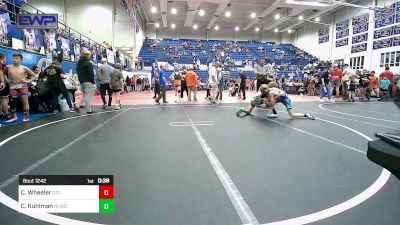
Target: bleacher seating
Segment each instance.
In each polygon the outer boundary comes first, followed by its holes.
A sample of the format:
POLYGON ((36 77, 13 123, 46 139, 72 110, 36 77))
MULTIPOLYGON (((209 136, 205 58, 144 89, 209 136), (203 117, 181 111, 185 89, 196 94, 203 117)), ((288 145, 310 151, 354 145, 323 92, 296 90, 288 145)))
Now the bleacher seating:
MULTIPOLYGON (((219 40, 191 40, 181 39, 177 40, 169 39, 157 40, 157 46, 150 47, 150 45, 155 43, 155 40, 149 40, 144 43, 139 55, 143 59, 146 66, 150 66, 153 59, 162 62, 184 64, 192 64, 195 58, 199 58, 202 65, 220 56, 223 62, 228 55, 230 60, 235 65, 228 67, 225 66, 225 70, 229 70, 230 76, 237 77, 240 73, 234 68, 243 67, 243 62, 247 60, 251 62, 261 59, 267 58, 266 62, 278 65, 286 65, 286 69, 282 70, 279 66, 276 72, 277 76, 289 76, 290 73, 294 73, 294 78, 299 77, 303 78, 303 74, 296 69, 300 66, 305 66, 315 58, 313 56, 305 52, 299 55, 296 48, 291 44, 277 44, 273 42, 243 41, 236 42, 219 40), (218 53, 223 50, 225 53, 223 57, 218 53), (234 63, 238 61, 242 62, 237 65, 234 63)), ((200 80, 205 80, 208 74, 207 70, 195 70, 200 80)), ((250 78, 256 77, 253 71, 246 71, 246 75, 250 78)), ((167 71, 168 77, 173 71, 167 71)))

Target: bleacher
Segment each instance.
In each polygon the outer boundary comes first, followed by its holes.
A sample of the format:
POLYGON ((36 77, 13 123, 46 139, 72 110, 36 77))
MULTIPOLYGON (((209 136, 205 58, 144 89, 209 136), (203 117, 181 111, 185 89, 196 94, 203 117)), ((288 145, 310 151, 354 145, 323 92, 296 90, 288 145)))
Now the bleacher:
MULTIPOLYGON (((200 40, 202 41, 181 39, 177 40, 169 39, 158 40, 158 46, 151 49, 149 45, 155 41, 151 39, 144 43, 139 56, 143 59, 146 66, 150 66, 152 61, 153 60, 157 59, 157 61, 182 64, 192 64, 194 56, 200 58, 201 64, 205 64, 209 60, 217 59, 217 54, 211 52, 212 48, 221 49, 225 49, 230 45, 235 44, 240 50, 228 51, 223 59, 228 55, 232 61, 239 61, 244 62, 245 60, 252 61, 264 59, 266 54, 268 57, 267 63, 275 63, 275 65, 279 65, 288 64, 290 69, 282 70, 277 70, 277 75, 279 76, 283 75, 287 76, 291 73, 295 73, 295 77, 303 77, 302 72, 296 72, 296 68, 299 66, 304 66, 310 62, 314 57, 305 52, 303 57, 298 58, 296 54, 295 47, 291 44, 277 44, 273 42, 241 41, 236 42, 219 40, 200 40), (202 43, 202 47, 197 47, 197 43, 202 43), (189 45, 185 48, 183 47, 185 42, 189 45), (170 46, 175 46, 172 48, 167 48, 170 46), (178 57, 178 52, 180 56, 178 57)), ((207 70, 197 70, 196 72, 200 79, 206 79, 208 75, 207 70)), ((238 70, 231 70, 230 74, 233 78, 238 76, 238 70)), ((246 75, 251 78, 255 77, 254 72, 246 71, 246 75)), ((234 67, 243 67, 243 65, 234 65, 234 67)), ((167 75, 171 74, 173 71, 167 71, 167 75)))

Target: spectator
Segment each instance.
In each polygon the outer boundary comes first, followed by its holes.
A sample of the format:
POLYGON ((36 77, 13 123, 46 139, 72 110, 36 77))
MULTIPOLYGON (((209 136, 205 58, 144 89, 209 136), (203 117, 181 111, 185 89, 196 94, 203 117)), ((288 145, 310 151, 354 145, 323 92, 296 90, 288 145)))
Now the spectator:
POLYGON ((327 96, 330 102, 334 102, 334 101, 331 97, 329 78, 329 74, 328 69, 329 71, 329 66, 327 66, 326 69, 321 69, 320 73, 319 74, 321 86, 320 98, 320 102, 324 102, 323 98, 326 96, 327 96))
POLYGON ((350 68, 348 64, 345 64, 344 67, 342 81, 342 91, 343 99, 345 100, 348 95, 348 91, 349 81, 351 76, 355 76, 356 75, 355 71, 351 68, 350 68))
POLYGON ((388 77, 384 76, 386 77, 382 77, 384 78, 380 80, 380 93, 381 99, 387 99, 388 97, 389 92, 390 82, 388 79, 388 77))
POLYGON ((101 63, 101 65, 99 67, 99 73, 100 87, 100 91, 101 97, 103 104, 102 109, 104 109, 108 106, 109 107, 111 107, 112 100, 112 96, 113 94, 109 84, 110 80, 110 75, 114 70, 114 68, 109 65, 108 65, 107 61, 108 62, 107 58, 102 58, 101 63), (105 97, 107 93, 108 95, 108 105, 105 98, 105 97))
POLYGON ((333 90, 335 90, 336 97, 339 98, 340 94, 339 88, 340 88, 342 81, 343 72, 342 71, 338 66, 339 65, 335 64, 333 69, 331 71, 331 95, 333 95, 333 90))
POLYGON ((216 103, 216 99, 218 91, 218 74, 219 66, 220 66, 219 62, 215 62, 213 67, 209 70, 209 75, 208 82, 210 86, 210 99, 211 103, 216 103))
POLYGON ((125 82, 126 88, 128 93, 131 92, 131 80, 127 74, 125 82))
POLYGON ((137 92, 141 92, 142 90, 142 79, 139 77, 137 77, 136 80, 136 90, 137 92))
POLYGON ((68 91, 63 81, 63 79, 67 78, 64 73, 60 66, 60 63, 57 61, 53 61, 51 65, 47 67, 44 71, 43 76, 47 77, 50 90, 52 97, 52 105, 53 113, 57 113, 58 112, 57 107, 57 103, 59 95, 62 94, 63 98, 65 98, 70 109, 70 112, 74 112, 74 108, 77 112, 79 108, 75 107, 73 107, 69 96, 68 91))
POLYGON ((6 0, 7 8, 11 13, 9 13, 10 15, 10 19, 12 22, 16 22, 16 16, 20 13, 22 5, 22 4, 27 2, 27 0, 6 0))
POLYGON ((193 70, 189 69, 189 70, 186 74, 186 79, 187 85, 189 92, 188 101, 191 101, 192 91, 193 93, 194 102, 195 101, 197 101, 197 94, 196 96, 197 90, 197 76, 195 72, 193 70))
POLYGON ((355 100, 355 93, 357 84, 356 79, 356 77, 355 76, 351 76, 350 78, 348 92, 348 99, 349 103, 350 101, 354 102, 355 100))
POLYGON ((394 80, 394 76, 392 72, 391 72, 389 67, 386 67, 384 72, 381 73, 379 77, 379 78, 381 81, 384 77, 388 77, 387 78, 390 82, 389 89, 390 97, 393 97, 393 90, 394 80))
POLYGON ((91 54, 89 50, 84 50, 81 57, 76 66, 76 70, 78 75, 78 77, 80 84, 80 91, 82 92, 82 96, 79 102, 76 106, 78 108, 85 102, 87 110, 87 114, 91 114, 95 113, 92 109, 91 104, 96 88, 94 80, 94 71, 93 66, 90 61, 89 58, 91 54))
POLYGON ((222 101, 222 97, 225 83, 224 80, 223 74, 222 73, 222 69, 219 69, 218 72, 218 80, 219 84, 218 85, 218 89, 219 91, 217 95, 217 100, 218 98, 219 96, 219 100, 222 101))
POLYGON ((9 101, 11 112, 6 122, 15 122, 17 119, 16 113, 17 107, 17 103, 18 97, 21 101, 23 106, 24 115, 23 122, 29 122, 29 111, 30 109, 28 95, 28 88, 27 84, 37 79, 37 75, 33 73, 30 69, 20 64, 23 58, 22 53, 14 53, 13 56, 13 64, 6 66, 3 70, 4 75, 8 78, 10 89, 9 93, 10 99, 9 101))
POLYGON ((171 75, 169 79, 174 81, 174 86, 175 102, 178 102, 181 89, 181 85, 182 75, 180 71, 178 66, 174 66, 174 71, 171 75))
POLYGON ((183 68, 182 78, 181 83, 181 90, 180 97, 182 100, 183 96, 183 94, 186 90, 187 97, 189 96, 188 91, 188 89, 186 79, 186 68, 183 68))
POLYGON ((159 97, 155 100, 157 104, 160 104, 159 100, 162 98, 163 98, 163 103, 165 104, 169 103, 166 100, 166 88, 167 82, 165 74, 164 67, 163 65, 160 65, 159 77, 159 81, 161 90, 161 95, 157 96, 159 97))
POLYGON ((109 84, 112 91, 115 95, 115 102, 116 102, 115 106, 115 110, 119 110, 121 107, 120 97, 120 93, 122 89, 123 85, 123 76, 121 72, 121 65, 122 64, 118 63, 116 64, 115 65, 115 69, 111 72, 110 76, 110 80, 109 84))
MULTIPOLYGON (((154 95, 153 99, 155 99, 158 97, 156 96, 160 96, 160 87, 159 78, 158 76, 154 76, 153 78, 154 86, 154 95)), ((158 74, 159 70, 158 67, 157 69, 156 67, 155 72, 157 72, 158 74)))
POLYGON ((254 69, 257 80, 257 91, 262 84, 266 84, 268 83, 267 76, 268 69, 266 65, 265 67, 265 60, 261 59, 260 58, 259 63, 254 69))
POLYGON ((2 53, 0 53, 0 114, 1 112, 0 118, 4 119, 8 119, 9 113, 8 111, 9 97, 8 98, 10 88, 2 72, 6 65, 5 64, 5 55, 2 53))
POLYGON ((379 101, 379 96, 380 96, 378 91, 379 85, 378 79, 375 75, 375 72, 373 71, 371 71, 370 76, 367 78, 369 79, 367 91, 367 99, 370 100, 371 91, 373 91, 378 99, 379 101))
POLYGON ((242 69, 241 71, 240 69, 239 73, 240 85, 239 90, 239 94, 241 90, 242 92, 242 96, 243 96, 242 100, 245 100, 246 98, 246 83, 247 77, 242 69))

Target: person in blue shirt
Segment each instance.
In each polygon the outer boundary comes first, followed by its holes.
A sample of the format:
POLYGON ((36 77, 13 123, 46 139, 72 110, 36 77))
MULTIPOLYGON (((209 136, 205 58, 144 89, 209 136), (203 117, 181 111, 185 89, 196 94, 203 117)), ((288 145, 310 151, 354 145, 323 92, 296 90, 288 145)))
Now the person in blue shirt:
POLYGON ((160 104, 160 99, 163 98, 163 103, 165 104, 169 103, 166 100, 166 88, 167 82, 165 74, 164 67, 163 65, 160 65, 159 76, 159 84, 161 91, 161 96, 160 94, 156 100, 155 100, 157 104, 160 104))
POLYGON ((323 98, 326 96, 328 97, 329 101, 333 103, 334 101, 332 98, 330 90, 330 73, 329 75, 330 66, 328 65, 327 64, 326 69, 321 69, 321 71, 319 73, 320 82, 321 86, 320 98, 320 102, 324 102, 323 98))

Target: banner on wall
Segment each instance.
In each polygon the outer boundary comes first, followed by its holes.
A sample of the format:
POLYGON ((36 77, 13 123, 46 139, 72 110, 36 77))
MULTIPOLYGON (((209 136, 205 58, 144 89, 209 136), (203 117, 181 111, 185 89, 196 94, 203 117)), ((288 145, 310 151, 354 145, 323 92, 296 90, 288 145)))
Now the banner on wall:
POLYGON ((26 50, 31 51, 38 51, 40 47, 40 43, 38 39, 39 35, 37 30, 35 29, 23 29, 22 32, 23 36, 23 40, 25 47, 26 50))
POLYGON ((339 31, 344 30, 349 28, 349 20, 347 20, 342 22, 336 23, 336 31, 339 31))
POLYGON ((352 44, 354 44, 364 42, 368 40, 368 33, 364 33, 364 34, 357 35, 352 37, 352 44))
POLYGON ((382 38, 384 37, 388 37, 393 35, 393 28, 391 27, 386 27, 388 28, 384 28, 379 30, 375 30, 374 33, 374 39, 382 38))
POLYGON ((336 48, 344 46, 347 46, 348 44, 348 38, 344 38, 346 39, 337 40, 336 43, 336 48))
POLYGON ((364 24, 369 22, 369 14, 367 13, 365 14, 361 14, 363 15, 357 16, 352 18, 352 23, 353 27, 355 25, 364 24))
POLYGON ((75 61, 79 61, 81 54, 81 47, 79 43, 74 43, 74 57, 75 61))
POLYGON ((324 27, 320 29, 319 28, 318 35, 319 36, 321 36, 319 37, 329 35, 329 27, 324 27))
POLYGON ((396 36, 398 37, 393 37, 392 44, 394 46, 400 46, 400 36, 396 36))
POLYGON ((107 49, 106 51, 107 53, 107 57, 108 63, 115 64, 114 53, 110 50, 107 49))
POLYGON ((373 42, 373 49, 379 49, 383 48, 392 47, 393 42, 392 41, 393 39, 392 38, 388 38, 388 39, 377 40, 373 42))
POLYGON ((368 31, 369 15, 368 13, 364 14, 361 14, 363 15, 357 16, 352 18, 353 32, 351 33, 355 34, 362 33, 368 31))
POLYGON ((351 54, 352 53, 362 52, 367 50, 367 43, 363 43, 358 45, 353 45, 351 50, 351 54))
POLYGON ((0 45, 10 47, 12 46, 11 37, 10 28, 11 24, 9 14, 6 12, 0 14, 0 45))
POLYGON ((56 41, 57 35, 55 31, 51 30, 44 30, 44 37, 46 49, 46 53, 47 52, 53 53, 56 49, 56 41))
POLYGON ((349 35, 349 29, 345 29, 347 30, 344 30, 336 32, 336 39, 345 38, 343 37, 348 37, 349 35))
POLYGON ((364 32, 368 31, 368 25, 369 27, 368 23, 364 23, 366 24, 362 24, 354 25, 353 28, 353 34, 363 33, 364 32))
POLYGON ((70 59, 70 53, 71 51, 70 47, 70 43, 69 39, 65 38, 61 38, 61 47, 63 55, 63 58, 68 59, 70 59))
POLYGON ((375 28, 378 28, 394 24, 396 17, 395 12, 396 2, 395 4, 391 4, 393 5, 388 9, 375 10, 375 28))
POLYGON ((327 36, 319 37, 319 39, 318 43, 320 44, 324 43, 329 42, 329 35, 327 36))

